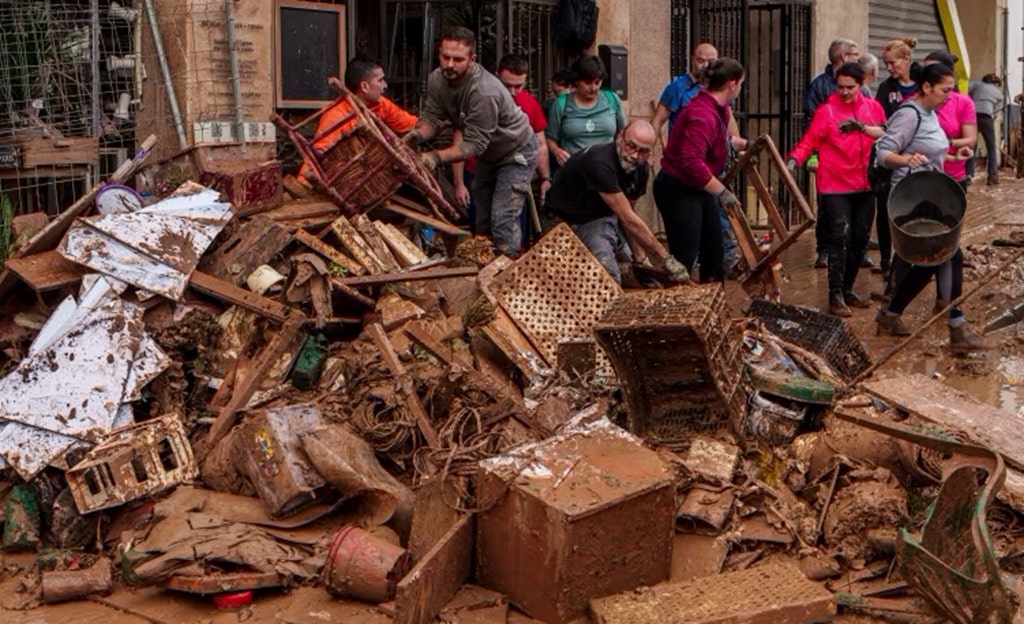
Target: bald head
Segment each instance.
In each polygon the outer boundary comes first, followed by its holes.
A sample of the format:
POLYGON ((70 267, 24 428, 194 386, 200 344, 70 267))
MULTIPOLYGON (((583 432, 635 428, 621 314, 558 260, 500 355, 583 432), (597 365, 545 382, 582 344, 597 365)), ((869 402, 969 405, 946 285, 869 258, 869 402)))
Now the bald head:
POLYGON ((626 138, 632 140, 638 145, 647 146, 649 143, 652 147, 656 139, 657 134, 653 125, 648 120, 634 120, 624 128, 623 133, 626 138))
POLYGON ((718 58, 718 51, 711 43, 704 42, 697 45, 694 49, 691 55, 690 62, 689 74, 695 81, 699 81, 702 76, 705 69, 710 62, 718 58))
POLYGON ((620 165, 626 173, 631 173, 642 163, 648 160, 651 156, 657 135, 654 126, 647 120, 635 120, 627 125, 624 129, 619 132, 616 147, 619 158, 620 165))

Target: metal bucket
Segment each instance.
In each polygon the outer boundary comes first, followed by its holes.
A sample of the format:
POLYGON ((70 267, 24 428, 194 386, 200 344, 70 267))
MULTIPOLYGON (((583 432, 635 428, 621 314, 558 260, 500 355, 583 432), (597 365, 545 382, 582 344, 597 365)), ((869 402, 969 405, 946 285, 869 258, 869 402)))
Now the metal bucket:
POLYGON ((910 263, 923 266, 937 266, 950 259, 958 247, 966 209, 966 195, 958 183, 945 173, 934 171, 923 171, 910 174, 901 180, 893 189, 888 201, 888 210, 894 251, 910 263))
POLYGON ((333 538, 322 573, 322 581, 332 593, 348 596, 375 603, 385 602, 392 599, 398 582, 411 569, 411 555, 405 549, 350 524, 341 527, 333 538))

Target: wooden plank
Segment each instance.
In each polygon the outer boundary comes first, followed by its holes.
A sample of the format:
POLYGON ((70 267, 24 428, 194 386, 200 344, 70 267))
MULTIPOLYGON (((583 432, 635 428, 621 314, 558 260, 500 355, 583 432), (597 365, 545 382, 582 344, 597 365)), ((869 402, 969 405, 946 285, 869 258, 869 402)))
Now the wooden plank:
POLYGON ((293 314, 295 310, 281 303, 239 287, 234 284, 197 270, 190 276, 190 285, 197 290, 214 297, 229 304, 237 305, 278 322, 283 322, 293 314))
POLYGON ((1024 469, 1024 428, 1020 427, 1017 415, 983 402, 942 382, 921 374, 913 374, 862 383, 864 389, 887 403, 942 427, 963 433, 969 442, 992 449, 1001 454, 1008 465, 1018 469, 1024 469))
POLYGON ((379 323, 374 323, 367 328, 381 355, 382 360, 395 378, 398 386, 398 390, 405 400, 407 406, 416 418, 418 427, 431 448, 439 448, 439 441, 437 433, 433 427, 422 403, 409 382, 405 370, 383 328, 379 323))
POLYGON ((237 284, 242 283, 258 266, 268 263, 291 243, 292 235, 278 223, 262 215, 258 215, 245 224, 236 232, 203 258, 199 268, 218 278, 237 284))
POLYGON ((538 373, 538 369, 550 366, 539 349, 534 346, 528 337, 502 307, 495 307, 495 319, 483 326, 484 333, 528 378, 532 378, 538 373))
POLYGON ((470 575, 472 564, 473 540, 473 515, 467 514, 459 520, 398 584, 395 599, 395 624, 430 624, 470 575))
POLYGON ((461 237, 471 237, 472 233, 449 223, 419 212, 391 202, 384 202, 378 207, 385 209, 409 219, 429 226, 440 232, 461 237))
POLYGON ((404 268, 424 262, 429 258, 414 243, 407 238, 392 224, 374 220, 373 224, 382 240, 388 245, 400 265, 404 268))
POLYGON ((15 139, 21 150, 21 167, 26 169, 35 167, 57 165, 90 164, 97 164, 99 160, 99 142, 97 137, 44 137, 40 136, 15 139))
POLYGON ((350 221, 363 238, 371 248, 376 256, 382 263, 386 271, 394 271, 401 268, 398 262, 392 254, 389 248, 379 236, 376 229, 364 214, 358 214, 350 221))
MULTIPOLYGON (((236 424, 238 411, 245 407, 262 382, 285 353, 295 342, 299 331, 306 319, 301 313, 292 313, 285 321, 243 376, 240 371, 236 371, 234 388, 230 399, 220 411, 207 435, 195 447, 196 460, 200 463, 216 444, 236 424)), ((293 360, 298 352, 292 354, 293 360)))
POLYGON ((331 215, 336 218, 340 211, 338 207, 332 202, 324 200, 306 200, 304 201, 288 201, 278 208, 261 213, 266 217, 276 221, 286 221, 331 215))
POLYGON ((302 230, 298 230, 293 234, 297 240, 331 261, 339 265, 352 275, 362 275, 366 273, 366 269, 358 262, 320 239, 302 230))
POLYGON ((373 285, 407 281, 418 281, 456 277, 475 276, 479 270, 475 267, 456 267, 452 268, 424 269, 420 270, 405 270, 374 275, 345 278, 335 278, 335 281, 350 286, 358 286, 373 285))
POLYGON ((87 270, 83 266, 65 259, 55 249, 21 258, 12 258, 6 261, 6 267, 19 277, 36 292, 44 292, 78 284, 87 270))
POLYGON ((371 248, 347 218, 343 216, 332 222, 331 227, 349 253, 372 274, 378 274, 387 272, 381 260, 376 256, 371 248))

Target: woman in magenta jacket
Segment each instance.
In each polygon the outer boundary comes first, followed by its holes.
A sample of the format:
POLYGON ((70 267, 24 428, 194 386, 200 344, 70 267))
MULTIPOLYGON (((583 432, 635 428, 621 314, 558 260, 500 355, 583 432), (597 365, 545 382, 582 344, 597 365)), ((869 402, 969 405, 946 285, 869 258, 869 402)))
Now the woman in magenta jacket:
POLYGON ((731 113, 729 104, 740 92, 745 75, 744 67, 734 59, 720 58, 709 63, 705 71, 707 85, 682 109, 671 131, 661 159, 661 170, 653 182, 653 193, 657 207, 664 221, 669 250, 691 273, 698 258, 700 262, 700 282, 705 283, 724 280, 722 226, 719 214, 719 202, 726 206, 739 204, 738 198, 728 190, 716 175, 725 169, 730 138, 728 127, 731 113))
POLYGON ((850 306, 865 308, 870 307, 870 302, 855 293, 853 288, 868 240, 875 210, 874 199, 867 176, 867 167, 873 141, 884 132, 885 114, 879 102, 862 95, 861 89, 865 76, 864 69, 856 63, 845 63, 836 72, 838 90, 816 110, 808 131, 790 154, 787 165, 791 170, 808 158, 813 151, 818 151, 817 189, 820 196, 819 217, 827 223, 828 287, 828 301, 830 314, 843 317, 851 316, 850 306))

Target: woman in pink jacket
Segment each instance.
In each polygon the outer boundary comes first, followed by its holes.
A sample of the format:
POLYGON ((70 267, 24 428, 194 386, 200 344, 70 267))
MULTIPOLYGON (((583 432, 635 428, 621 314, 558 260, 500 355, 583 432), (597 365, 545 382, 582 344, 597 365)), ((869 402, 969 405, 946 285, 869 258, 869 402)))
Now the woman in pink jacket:
POLYGON ((853 288, 867 243, 875 211, 874 198, 867 177, 868 162, 873 140, 884 132, 885 114, 879 102, 860 94, 866 72, 856 63, 846 63, 836 71, 837 89, 815 113, 808 131, 790 154, 786 165, 792 170, 817 150, 819 159, 817 174, 818 192, 820 196, 819 216, 827 225, 827 236, 829 308, 831 314, 843 317, 852 316, 849 306, 870 308, 870 302, 855 293, 853 288))

